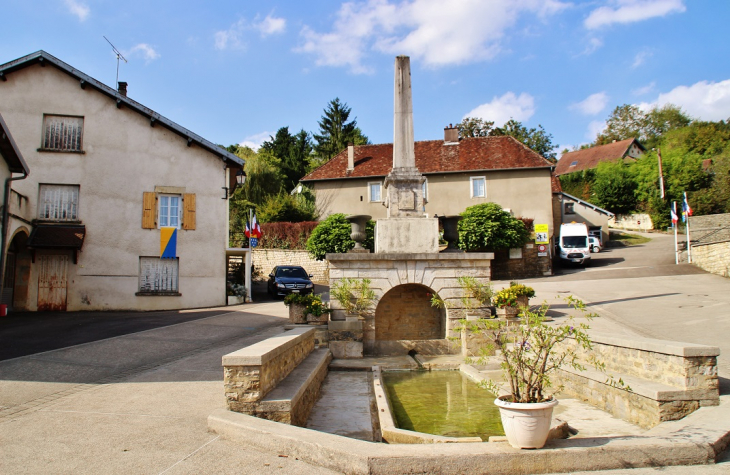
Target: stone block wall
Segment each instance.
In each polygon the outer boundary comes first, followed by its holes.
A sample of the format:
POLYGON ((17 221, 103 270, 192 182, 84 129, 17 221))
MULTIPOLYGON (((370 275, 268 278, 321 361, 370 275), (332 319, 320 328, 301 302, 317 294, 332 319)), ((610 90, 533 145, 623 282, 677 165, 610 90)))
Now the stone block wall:
POLYGON ((492 263, 492 279, 497 280, 515 280, 523 278, 538 277, 548 275, 552 275, 552 262, 548 251, 548 256, 538 257, 538 246, 533 243, 529 243, 521 249, 521 258, 510 258, 510 250, 499 250, 494 253, 495 257, 492 263))
POLYGON ((260 279, 266 280, 269 273, 276 265, 295 265, 302 266, 308 273, 313 275, 312 279, 314 282, 327 284, 329 280, 329 269, 327 260, 318 261, 310 257, 307 251, 301 250, 265 249, 254 248, 252 255, 252 261, 255 271, 259 271, 260 279))
POLYGON ((629 214, 625 215, 618 215, 608 220, 608 226, 613 229, 620 229, 640 231, 648 231, 653 229, 653 224, 650 215, 646 214, 629 214))
POLYGON ((699 267, 711 273, 730 278, 730 213, 690 217, 690 229, 692 245, 691 251, 692 255, 692 262, 699 267))
POLYGON ((725 277, 730 277, 730 242, 722 242, 713 244, 695 245, 691 248, 693 265, 694 264, 708 272, 725 277))

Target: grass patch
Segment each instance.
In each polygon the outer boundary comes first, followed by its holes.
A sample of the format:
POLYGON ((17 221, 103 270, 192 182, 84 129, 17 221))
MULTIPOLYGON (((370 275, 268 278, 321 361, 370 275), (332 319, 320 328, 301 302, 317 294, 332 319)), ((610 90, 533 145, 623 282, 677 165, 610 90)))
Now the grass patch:
POLYGON ((619 241, 623 243, 627 246, 642 244, 651 241, 651 239, 640 235, 627 233, 617 232, 610 232, 610 241, 619 241))

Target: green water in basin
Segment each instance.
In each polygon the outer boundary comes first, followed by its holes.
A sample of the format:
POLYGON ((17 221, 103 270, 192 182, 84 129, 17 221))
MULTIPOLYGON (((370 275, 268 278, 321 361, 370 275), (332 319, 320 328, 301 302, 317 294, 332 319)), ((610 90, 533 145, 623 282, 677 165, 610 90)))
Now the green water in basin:
POLYGON ((436 435, 455 437, 480 437, 485 441, 491 436, 504 435, 498 408, 494 404, 495 395, 481 388, 459 371, 404 371, 400 372, 383 372, 383 378, 397 427, 404 429, 436 435))

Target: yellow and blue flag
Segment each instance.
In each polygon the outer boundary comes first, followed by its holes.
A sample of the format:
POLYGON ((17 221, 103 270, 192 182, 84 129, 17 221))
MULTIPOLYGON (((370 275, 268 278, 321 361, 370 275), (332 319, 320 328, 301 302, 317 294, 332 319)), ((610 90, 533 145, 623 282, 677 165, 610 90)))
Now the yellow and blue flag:
POLYGON ((177 227, 161 227, 161 243, 160 254, 162 259, 168 258, 173 259, 177 257, 176 255, 177 227))

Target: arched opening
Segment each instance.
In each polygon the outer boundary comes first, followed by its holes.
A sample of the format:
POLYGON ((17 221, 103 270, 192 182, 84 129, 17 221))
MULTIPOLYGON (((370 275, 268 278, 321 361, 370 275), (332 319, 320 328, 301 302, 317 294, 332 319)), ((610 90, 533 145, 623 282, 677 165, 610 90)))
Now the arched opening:
POLYGON ((375 312, 375 340, 379 342, 388 341, 415 340, 442 340, 446 338, 446 317, 445 310, 431 306, 431 295, 434 291, 425 286, 417 284, 403 284, 395 287, 388 291, 380 300, 375 312))
POLYGON ((3 304, 8 305, 8 309, 25 309, 28 295, 28 285, 30 277, 31 263, 31 254, 27 247, 28 235, 24 229, 20 229, 13 237, 8 247, 7 252, 4 281, 1 300, 3 304))

